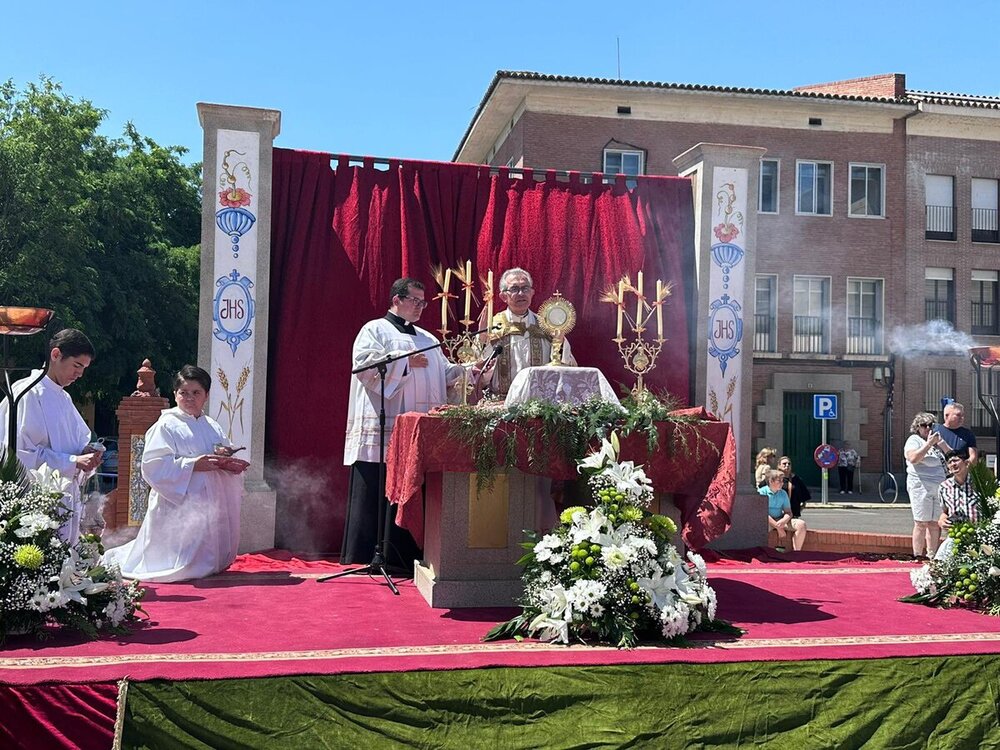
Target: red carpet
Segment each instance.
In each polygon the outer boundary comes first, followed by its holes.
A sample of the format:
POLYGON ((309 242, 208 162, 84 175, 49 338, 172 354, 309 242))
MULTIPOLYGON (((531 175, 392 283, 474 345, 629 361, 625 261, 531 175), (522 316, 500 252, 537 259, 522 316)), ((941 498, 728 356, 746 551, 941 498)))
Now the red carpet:
POLYGON ((227 573, 194 583, 152 585, 144 605, 151 620, 124 638, 87 641, 59 635, 43 643, 12 638, 0 655, 0 684, 27 685, 48 682, 108 682, 127 676, 134 680, 245 677, 292 674, 551 665, 728 661, 938 655, 1000 652, 1000 634, 997 619, 961 610, 942 611, 895 601, 910 590, 908 574, 915 564, 890 561, 871 562, 827 555, 821 560, 799 559, 793 552, 778 560, 721 561, 710 565, 710 577, 720 597, 719 616, 749 631, 739 641, 702 635, 699 648, 643 647, 627 653, 608 648, 552 646, 535 642, 481 643, 482 636, 492 625, 514 613, 506 609, 431 610, 408 580, 400 584, 401 596, 396 597, 380 582, 361 576, 320 583, 314 577, 341 568, 334 563, 277 552, 241 557, 227 573))

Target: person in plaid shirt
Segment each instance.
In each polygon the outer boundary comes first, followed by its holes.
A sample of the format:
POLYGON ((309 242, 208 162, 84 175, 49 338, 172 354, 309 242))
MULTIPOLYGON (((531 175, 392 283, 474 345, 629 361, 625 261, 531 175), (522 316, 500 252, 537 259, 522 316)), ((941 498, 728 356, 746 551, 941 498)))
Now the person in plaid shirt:
POLYGON ((939 493, 943 508, 939 521, 939 526, 946 532, 951 525, 952 520, 960 517, 975 523, 979 520, 978 496, 971 482, 969 474, 970 462, 964 458, 959 451, 949 451, 945 456, 946 465, 951 476, 942 482, 939 493))

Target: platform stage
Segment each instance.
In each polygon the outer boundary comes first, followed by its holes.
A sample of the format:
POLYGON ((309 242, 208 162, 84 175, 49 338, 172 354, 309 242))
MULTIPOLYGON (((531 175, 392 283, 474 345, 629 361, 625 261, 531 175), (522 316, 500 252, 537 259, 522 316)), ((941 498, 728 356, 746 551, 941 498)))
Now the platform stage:
POLYGON ((151 585, 145 606, 151 620, 127 636, 91 642, 59 635, 43 643, 10 638, 0 653, 0 747, 111 747, 117 717, 122 747, 590 747, 969 747, 1000 745, 1000 620, 960 610, 946 611, 899 603, 896 598, 910 592, 908 563, 813 553, 774 555, 761 550, 709 563, 709 577, 719 596, 719 615, 748 631, 740 640, 701 635, 686 648, 646 646, 628 652, 605 647, 555 646, 531 641, 482 643, 483 633, 514 611, 499 609, 430 609, 411 582, 403 581, 397 598, 379 581, 361 576, 319 583, 316 577, 340 569, 336 563, 278 552, 241 556, 228 572, 195 583, 151 585))

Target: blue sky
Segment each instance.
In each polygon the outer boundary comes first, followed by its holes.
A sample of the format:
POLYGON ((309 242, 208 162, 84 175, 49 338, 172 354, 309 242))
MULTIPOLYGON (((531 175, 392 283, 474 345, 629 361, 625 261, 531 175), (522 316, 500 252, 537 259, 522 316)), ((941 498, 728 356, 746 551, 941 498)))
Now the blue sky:
POLYGON ((906 73, 908 88, 1000 96, 1000 68, 995 57, 995 31, 1000 25, 1000 3, 873 0, 807 5, 780 0, 749 5, 663 0, 648 3, 566 2, 442 3, 257 1, 140 3, 103 0, 97 3, 10 3, 3 11, 5 31, 0 49, 0 79, 12 78, 20 87, 44 73, 62 83, 67 92, 109 111, 105 133, 118 135, 127 119, 160 144, 187 146, 192 161, 201 159, 201 133, 194 104, 199 101, 274 108, 283 111, 278 146, 355 154, 449 160, 497 69, 506 69, 581 76, 618 77, 616 41, 620 42, 621 77, 634 80, 776 88, 891 72, 906 73))

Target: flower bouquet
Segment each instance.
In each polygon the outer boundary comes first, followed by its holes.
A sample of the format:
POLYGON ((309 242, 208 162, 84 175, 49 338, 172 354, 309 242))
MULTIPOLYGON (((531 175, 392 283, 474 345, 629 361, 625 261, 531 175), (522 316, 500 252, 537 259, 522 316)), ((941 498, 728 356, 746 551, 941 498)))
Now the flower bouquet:
POLYGON ((1000 516, 996 513, 1000 505, 1000 486, 992 472, 981 462, 970 467, 970 478, 977 495, 977 521, 966 518, 952 518, 947 536, 938 555, 920 568, 911 571, 910 578, 916 592, 900 601, 946 607, 961 606, 1000 616, 1000 516))
POLYGON ((643 638, 675 640, 696 629, 727 629, 729 625, 715 621, 716 593, 707 583, 705 563, 699 555, 690 552, 683 560, 670 541, 677 527, 669 517, 650 513, 647 509, 653 497, 652 485, 642 469, 629 461, 619 462, 618 434, 612 432, 610 440, 603 440, 601 449, 578 462, 578 471, 589 476, 588 483, 594 499, 594 508, 572 507, 562 512, 558 526, 538 540, 536 536, 523 544, 528 552, 518 563, 524 565, 523 613, 489 631, 486 640, 527 636, 568 644, 570 640, 610 642, 621 648, 632 648, 643 638))
POLYGON ((75 628, 94 638, 102 628, 124 633, 124 626, 135 621, 143 591, 136 583, 123 581, 117 569, 108 570, 99 564, 103 550, 97 536, 86 535, 72 548, 56 533, 71 513, 61 501, 70 482, 45 465, 30 473, 30 483, 17 461, 4 461, 0 477, 0 643, 9 635, 22 634, 42 635, 46 625, 59 625, 75 628))

